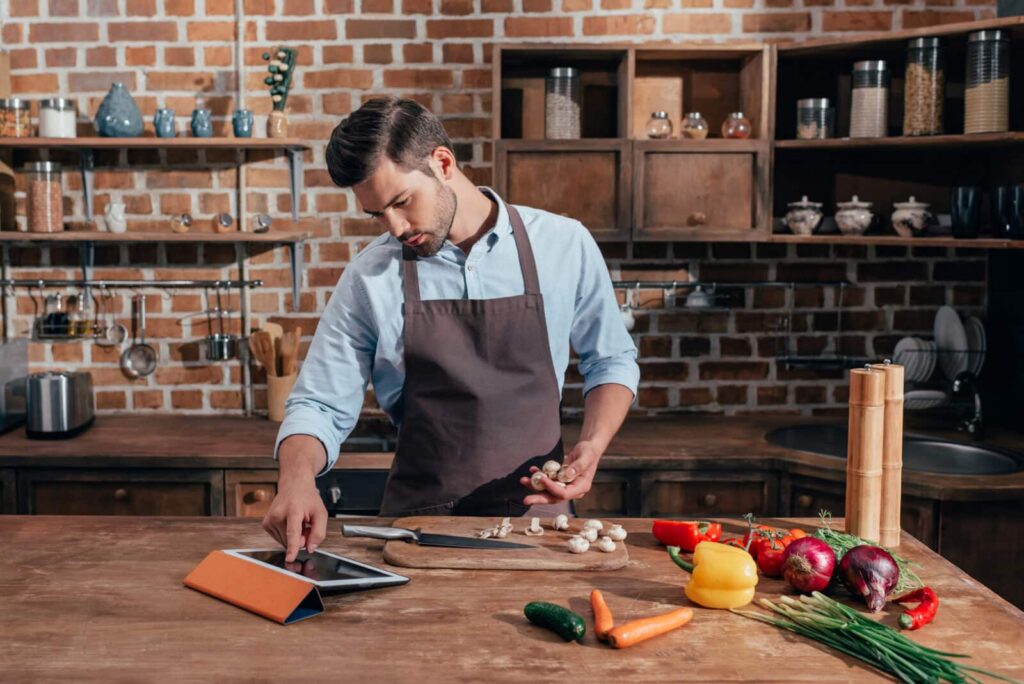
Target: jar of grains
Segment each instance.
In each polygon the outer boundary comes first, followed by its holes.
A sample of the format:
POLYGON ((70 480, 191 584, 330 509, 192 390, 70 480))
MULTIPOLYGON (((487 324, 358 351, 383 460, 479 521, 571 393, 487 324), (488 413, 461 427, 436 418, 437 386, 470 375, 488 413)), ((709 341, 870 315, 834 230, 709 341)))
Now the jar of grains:
POLYGON ((911 40, 908 44, 905 77, 905 92, 903 134, 907 136, 942 134, 943 129, 944 65, 944 58, 941 39, 937 37, 924 37, 911 40))
POLYGON ((27 215, 27 227, 30 232, 50 233, 63 231, 63 218, 61 174, 61 168, 59 164, 47 161, 27 163, 23 169, 26 175, 27 215))
POLYGON ((965 133, 992 132, 1003 132, 1008 130, 1008 112, 1010 47, 1008 33, 1003 30, 985 30, 971 33, 968 38, 966 83, 965 88, 965 133))
POLYGON ((852 90, 850 138, 884 137, 887 131, 888 101, 890 75, 886 62, 882 60, 869 60, 855 63, 852 78, 852 90))
POLYGON ((40 101, 39 109, 39 136, 57 138, 75 138, 77 134, 76 129, 76 109, 74 100, 63 98, 53 98, 40 101))
POLYGON ((30 113, 28 101, 18 98, 2 98, 0 102, 0 137, 27 137, 31 136, 30 123, 30 113))
POLYGON ((826 98, 806 98, 797 101, 797 139, 827 139, 834 137, 834 109, 830 107, 830 101, 826 98))
POLYGON ((581 88, 579 70, 570 66, 548 69, 545 92, 545 137, 551 139, 579 139, 581 130, 580 120, 581 88))

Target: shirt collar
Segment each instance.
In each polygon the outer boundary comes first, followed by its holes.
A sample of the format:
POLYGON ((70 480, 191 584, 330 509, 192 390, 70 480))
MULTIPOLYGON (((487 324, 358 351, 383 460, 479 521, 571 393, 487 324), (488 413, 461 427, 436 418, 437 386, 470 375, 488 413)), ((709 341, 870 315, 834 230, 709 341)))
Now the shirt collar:
POLYGON ((492 244, 498 241, 501 235, 508 234, 512 234, 512 227, 509 216, 507 207, 505 203, 492 188, 485 186, 478 186, 478 189, 485 195, 497 203, 498 207, 498 214, 495 224, 492 228, 484 237, 488 242, 492 244))

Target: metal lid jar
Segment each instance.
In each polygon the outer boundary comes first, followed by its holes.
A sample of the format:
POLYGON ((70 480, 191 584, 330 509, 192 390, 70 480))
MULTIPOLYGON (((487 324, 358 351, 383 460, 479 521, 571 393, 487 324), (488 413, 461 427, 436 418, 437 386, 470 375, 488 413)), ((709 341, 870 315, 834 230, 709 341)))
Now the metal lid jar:
POLYGON ((852 86, 850 138, 873 137, 884 137, 887 132, 889 87, 890 83, 890 74, 887 64, 884 60, 868 60, 855 63, 852 76, 852 86))
POLYGON ((923 37, 910 40, 907 45, 907 56, 905 72, 904 115, 903 134, 908 136, 941 134, 943 129, 944 73, 944 54, 942 40, 937 37, 923 37))
POLYGON ((63 231, 63 196, 61 180, 61 165, 54 162, 44 161, 27 163, 22 169, 26 177, 26 196, 27 227, 30 232, 54 233, 63 231))
POLYGON ((66 98, 53 98, 41 100, 39 107, 39 136, 53 138, 73 138, 77 137, 76 122, 77 116, 75 100, 66 98))
POLYGON ((668 113, 664 111, 656 111, 652 113, 646 125, 645 132, 647 137, 651 139, 666 139, 671 137, 673 132, 673 126, 668 113))
POLYGON ((1010 65, 1010 42, 1008 33, 1004 30, 985 30, 972 33, 968 36, 965 94, 965 133, 990 132, 1003 132, 1008 130, 1008 108, 1010 65))
POLYGON ((581 86, 579 70, 572 67, 557 67, 548 70, 545 82, 545 137, 551 139, 577 139, 581 137, 581 86))
POLYGON ((796 135, 797 139, 827 139, 834 137, 834 125, 835 113, 828 98, 805 98, 797 101, 797 128, 796 135))
POLYGON ((703 139, 707 138, 709 131, 709 127, 706 121, 700 112, 691 112, 686 114, 681 126, 681 133, 683 138, 690 139, 703 139))
POLYGON ((12 97, 0 99, 0 137, 27 137, 31 136, 29 103, 21 98, 12 97))

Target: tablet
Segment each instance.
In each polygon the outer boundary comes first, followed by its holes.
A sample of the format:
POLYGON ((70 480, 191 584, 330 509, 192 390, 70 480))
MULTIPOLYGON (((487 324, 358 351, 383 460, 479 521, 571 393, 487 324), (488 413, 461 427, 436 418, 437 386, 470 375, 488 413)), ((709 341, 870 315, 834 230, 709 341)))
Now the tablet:
POLYGON ((318 549, 312 554, 300 549, 295 561, 289 564, 285 562, 285 549, 225 549, 224 552, 248 561, 261 564, 280 572, 292 575, 317 586, 322 593, 341 593, 404 584, 408 582, 409 578, 347 558, 318 549))

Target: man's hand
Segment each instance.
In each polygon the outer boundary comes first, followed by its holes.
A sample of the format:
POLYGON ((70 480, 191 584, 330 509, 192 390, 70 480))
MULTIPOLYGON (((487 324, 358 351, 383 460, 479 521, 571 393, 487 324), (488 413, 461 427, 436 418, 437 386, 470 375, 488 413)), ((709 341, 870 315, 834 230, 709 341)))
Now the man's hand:
MULTIPOLYGON (((559 503, 563 501, 580 499, 589 492, 603 452, 593 442, 581 441, 565 456, 564 464, 570 477, 575 478, 564 487, 546 476, 542 478, 545 490, 525 497, 523 503, 528 506, 559 503)), ((525 486, 532 489, 530 477, 522 477, 519 481, 525 486)), ((540 469, 536 467, 530 467, 531 474, 540 469)))
POLYGON ((282 442, 279 451, 280 472, 277 493, 262 523, 262 527, 286 549, 286 562, 293 562, 302 547, 312 554, 326 536, 327 512, 315 483, 315 477, 326 461, 322 445, 314 438, 303 435, 295 435, 282 442))

